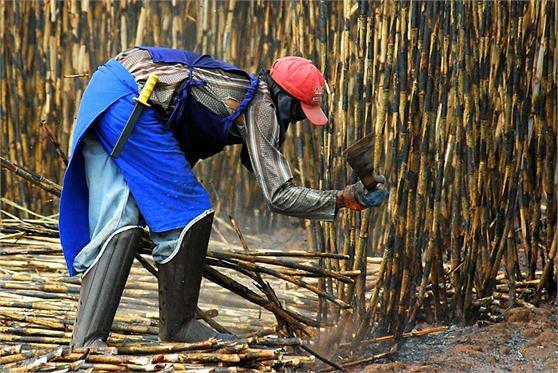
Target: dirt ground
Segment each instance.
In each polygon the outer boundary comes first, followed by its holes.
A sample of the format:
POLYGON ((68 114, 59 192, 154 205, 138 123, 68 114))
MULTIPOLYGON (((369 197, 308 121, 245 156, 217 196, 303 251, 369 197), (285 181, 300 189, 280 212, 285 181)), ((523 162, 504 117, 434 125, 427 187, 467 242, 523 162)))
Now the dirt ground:
MULTIPOLYGON (((409 338, 397 354, 376 364, 351 368, 351 372, 499 372, 558 372, 558 301, 553 305, 543 305, 533 310, 519 307, 508 310, 505 315, 505 321, 493 324, 476 325, 467 327, 455 326, 450 327, 447 332, 419 337, 409 338)), ((282 237, 281 246, 293 250, 303 250, 305 243, 300 237, 305 237, 302 231, 293 234, 292 229, 283 229, 275 235, 270 236, 262 235, 258 236, 259 242, 253 242, 254 247, 269 249, 277 249, 277 237, 282 237)), ((433 326, 424 323, 423 327, 428 328, 433 326)))
POLYGON ((507 311, 504 322, 485 326, 451 327, 447 332, 408 340, 397 354, 388 361, 359 368, 353 371, 378 372, 543 372, 558 372, 558 306, 545 305, 533 310, 522 308, 515 308, 507 311))

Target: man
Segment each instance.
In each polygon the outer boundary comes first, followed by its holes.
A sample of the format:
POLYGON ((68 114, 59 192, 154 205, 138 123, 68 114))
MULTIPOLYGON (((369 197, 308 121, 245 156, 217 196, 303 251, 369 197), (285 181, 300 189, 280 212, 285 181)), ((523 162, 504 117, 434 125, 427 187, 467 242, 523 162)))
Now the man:
POLYGON ((78 311, 72 339, 73 346, 104 346, 143 231, 140 225, 147 225, 154 244, 153 255, 159 270, 160 339, 164 341, 200 341, 211 337, 228 338, 194 319, 213 215, 208 194, 194 176, 191 168, 197 161, 218 153, 227 145, 242 144, 241 162, 253 172, 271 209, 278 213, 310 219, 333 220, 339 208, 346 207, 359 210, 381 204, 388 194, 382 187, 368 193, 360 182, 340 190, 321 191, 294 185, 288 164, 279 149, 285 138, 288 125, 306 118, 315 125, 325 125, 327 119, 320 107, 325 81, 318 69, 308 60, 297 57, 287 57, 277 60, 270 70, 256 76, 224 62, 190 52, 159 47, 136 47, 123 52, 96 70, 83 96, 74 131, 70 163, 65 175, 60 211, 60 236, 70 274, 83 273, 78 311), (138 92, 152 73, 159 77, 150 99, 151 107, 143 112, 118 159, 109 156, 133 109, 138 92))

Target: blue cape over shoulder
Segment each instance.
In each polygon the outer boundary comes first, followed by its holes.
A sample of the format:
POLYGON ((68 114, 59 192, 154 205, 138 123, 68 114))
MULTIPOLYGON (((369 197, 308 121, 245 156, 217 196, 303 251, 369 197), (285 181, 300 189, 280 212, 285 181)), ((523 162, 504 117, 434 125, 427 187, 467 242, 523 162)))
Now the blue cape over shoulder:
MULTIPOLYGON (((165 130, 164 125, 153 109, 144 111, 120 157, 114 161, 124 176, 148 226, 151 230, 159 232, 184 227, 194 218, 211 207, 209 196, 193 174, 171 131, 165 130)), ((90 128, 94 130, 105 150, 109 153, 134 107, 133 97, 138 95, 137 84, 128 71, 118 62, 111 60, 97 70, 94 74, 83 96, 76 121, 70 154, 70 160, 64 179, 60 207, 59 231, 64 255, 70 274, 74 275, 73 261, 77 255, 90 240, 88 220, 88 192, 84 169, 84 160, 81 150, 81 140, 90 128)))

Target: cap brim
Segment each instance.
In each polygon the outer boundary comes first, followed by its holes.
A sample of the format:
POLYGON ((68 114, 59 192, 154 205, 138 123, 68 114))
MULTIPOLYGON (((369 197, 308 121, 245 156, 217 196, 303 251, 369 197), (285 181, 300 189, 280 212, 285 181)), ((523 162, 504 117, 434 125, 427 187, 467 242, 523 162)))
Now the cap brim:
POLYGON ((301 102, 301 106, 304 113, 305 113, 306 117, 311 123, 315 125, 322 126, 328 123, 328 118, 324 113, 319 105, 311 105, 301 102))

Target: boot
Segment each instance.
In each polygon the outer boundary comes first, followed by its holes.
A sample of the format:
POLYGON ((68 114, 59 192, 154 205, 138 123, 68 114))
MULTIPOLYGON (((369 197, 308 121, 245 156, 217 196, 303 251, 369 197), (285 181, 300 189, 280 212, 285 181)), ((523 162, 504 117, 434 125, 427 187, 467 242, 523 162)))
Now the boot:
POLYGON ((106 347, 106 343, 117 308, 134 258, 134 254, 138 248, 140 239, 143 233, 143 228, 128 226, 120 229, 106 242, 96 263, 85 272, 82 279, 77 315, 72 336, 72 347, 106 347))
POLYGON ((199 342, 214 337, 221 339, 235 339, 232 335, 218 333, 208 326, 196 320, 195 315, 199 295, 203 269, 214 214, 211 212, 194 223, 181 237, 178 242, 178 251, 163 263, 159 264, 158 278, 159 294, 159 337, 161 341, 199 342))

